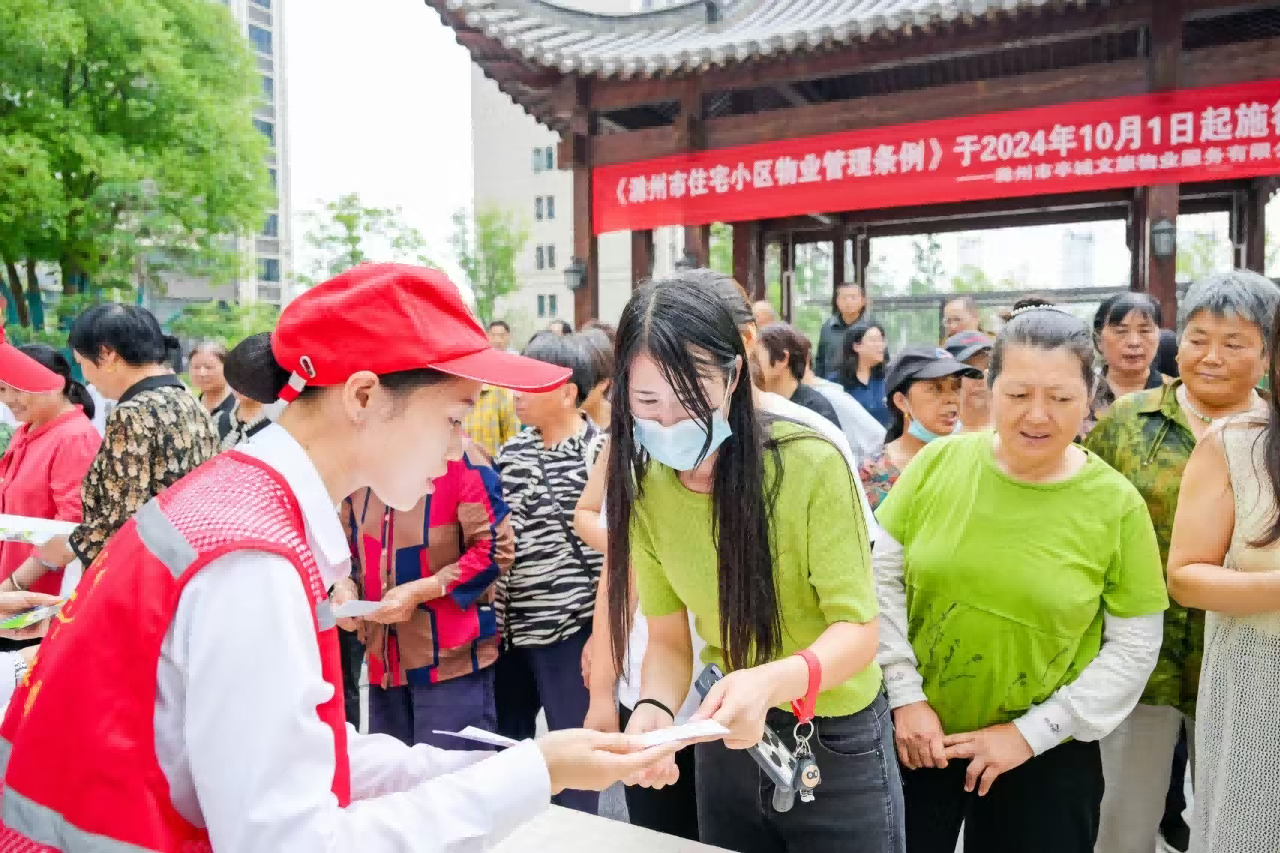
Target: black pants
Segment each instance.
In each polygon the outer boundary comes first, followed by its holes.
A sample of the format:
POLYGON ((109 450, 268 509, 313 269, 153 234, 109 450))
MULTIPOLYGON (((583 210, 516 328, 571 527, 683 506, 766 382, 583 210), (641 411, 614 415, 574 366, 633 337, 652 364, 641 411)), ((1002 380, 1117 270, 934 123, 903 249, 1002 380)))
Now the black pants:
POLYGON ((354 633, 339 629, 339 635, 346 719, 359 731, 361 727, 359 682, 365 654, 365 648, 354 633))
POLYGON ((1092 853, 1098 832, 1103 783, 1099 744, 1068 741, 998 777, 985 798, 963 790, 968 761, 953 761, 944 769, 902 770, 905 799, 907 848, 910 853, 954 853, 963 822, 965 853, 1092 853))
MULTIPOLYGON (((495 693, 498 733, 519 740, 535 737, 537 714, 543 710, 549 731, 582 727, 589 703, 589 694, 583 680, 581 666, 582 653, 591 630, 589 625, 574 635, 552 645, 541 647, 520 647, 504 650, 495 665, 495 693)), ((598 812, 599 796, 598 792, 567 789, 552 798, 556 805, 592 814, 598 812)))
MULTIPOLYGON (((625 796, 630 823, 644 828, 694 841, 699 841, 695 776, 696 770, 696 752, 693 746, 678 751, 675 758, 680 777, 675 784, 659 789, 631 786, 625 788, 625 796)), ((632 710, 619 703, 619 725, 625 732, 632 710)))
MULTIPOLYGON (((811 747, 822 777, 813 803, 796 802, 790 810, 781 814, 771 807, 775 786, 746 750, 730 750, 721 741, 697 744, 697 797, 702 842, 740 853, 904 853, 903 804, 900 777, 893 742, 893 727, 886 699, 881 694, 867 709, 844 717, 818 717, 811 747)), ((776 708, 767 713, 767 724, 789 748, 794 749, 795 716, 776 708)))

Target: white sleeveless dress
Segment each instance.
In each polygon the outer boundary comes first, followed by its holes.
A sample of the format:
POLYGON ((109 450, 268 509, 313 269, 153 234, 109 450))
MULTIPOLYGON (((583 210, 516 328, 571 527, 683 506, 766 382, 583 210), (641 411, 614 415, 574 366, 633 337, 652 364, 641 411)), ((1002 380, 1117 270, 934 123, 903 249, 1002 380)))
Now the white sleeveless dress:
MULTIPOLYGON (((1197 703, 1193 837, 1191 849, 1195 853, 1274 853, 1280 849, 1280 612, 1239 618, 1210 612, 1206 616, 1205 643, 1197 703)), ((1280 544, 1260 549, 1249 544, 1269 529, 1278 507, 1263 462, 1264 423, 1254 418, 1230 422, 1222 432, 1234 496, 1235 524, 1224 566, 1241 572, 1280 571, 1280 544)))

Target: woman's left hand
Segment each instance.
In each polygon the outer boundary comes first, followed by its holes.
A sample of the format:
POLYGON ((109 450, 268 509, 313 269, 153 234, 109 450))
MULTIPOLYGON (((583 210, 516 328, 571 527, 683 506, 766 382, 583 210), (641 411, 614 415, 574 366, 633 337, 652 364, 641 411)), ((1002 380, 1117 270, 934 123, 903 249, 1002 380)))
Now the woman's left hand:
POLYGON ((713 686, 699 707, 694 719, 713 719, 730 730, 724 738, 725 745, 732 749, 747 749, 759 743, 763 736, 767 712, 779 702, 774 695, 776 684, 768 665, 729 673, 713 686))
MULTIPOLYGON (((0 619, 6 619, 35 608, 57 604, 61 601, 58 597, 41 593, 25 591, 0 591, 0 619)), ((12 640, 28 640, 43 637, 48 630, 49 619, 23 629, 0 631, 0 637, 12 640)))
POLYGON ((439 596, 437 579, 427 578, 396 586, 384 593, 380 601, 379 609, 363 618, 386 625, 407 622, 421 603, 439 596))
POLYGON ((965 792, 973 792, 976 785, 979 796, 985 796, 998 776, 1018 767, 1034 756, 1034 751, 1013 723, 1004 723, 973 732, 949 735, 944 738, 947 759, 969 759, 969 764, 966 773, 965 792))

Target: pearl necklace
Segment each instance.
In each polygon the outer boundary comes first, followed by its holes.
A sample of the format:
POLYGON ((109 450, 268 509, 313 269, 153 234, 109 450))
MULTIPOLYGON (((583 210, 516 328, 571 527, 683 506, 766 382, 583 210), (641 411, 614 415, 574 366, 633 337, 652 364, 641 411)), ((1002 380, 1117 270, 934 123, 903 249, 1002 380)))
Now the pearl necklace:
POLYGON ((1252 392, 1249 406, 1241 411, 1222 415, 1216 418, 1212 418, 1201 413, 1190 403, 1188 394, 1184 384, 1176 390, 1176 398, 1186 411, 1205 424, 1209 424, 1252 411, 1255 407, 1258 399, 1256 391, 1252 392))

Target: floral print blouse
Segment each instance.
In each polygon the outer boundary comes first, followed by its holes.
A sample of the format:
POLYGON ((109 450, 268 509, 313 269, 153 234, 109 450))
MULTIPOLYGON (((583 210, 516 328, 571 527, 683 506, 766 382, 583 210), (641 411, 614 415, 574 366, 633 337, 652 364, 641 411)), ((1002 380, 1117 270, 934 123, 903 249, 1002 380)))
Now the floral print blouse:
POLYGON ((82 483, 83 522, 69 535, 69 547, 86 567, 124 523, 152 497, 213 456, 219 451, 219 436, 213 422, 202 405, 174 375, 162 375, 144 379, 127 390, 106 419, 104 440, 82 483))
POLYGON ((883 445, 860 466, 859 476, 871 509, 876 510, 899 478, 901 471, 889 458, 883 445))

